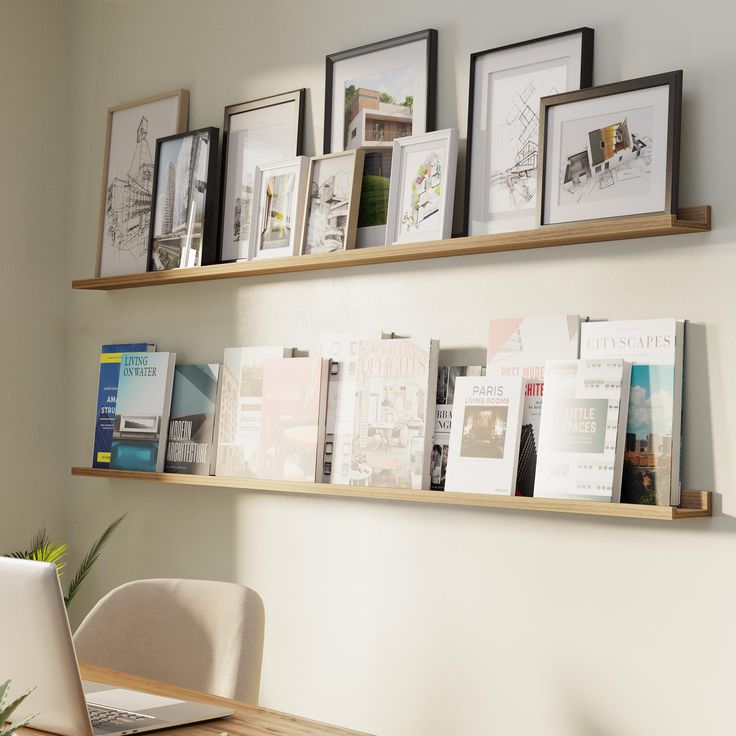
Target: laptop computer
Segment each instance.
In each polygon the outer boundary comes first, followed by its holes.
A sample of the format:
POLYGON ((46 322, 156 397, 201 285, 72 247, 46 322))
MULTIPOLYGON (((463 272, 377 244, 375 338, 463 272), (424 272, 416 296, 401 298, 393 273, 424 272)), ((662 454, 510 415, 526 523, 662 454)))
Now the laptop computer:
POLYGON ((37 712, 29 727, 65 736, 122 736, 230 716, 235 712, 231 709, 119 688, 101 683, 82 682, 57 571, 54 564, 0 557, 0 679, 12 678, 10 698, 14 698, 29 689, 36 688, 14 715, 18 718, 37 712))

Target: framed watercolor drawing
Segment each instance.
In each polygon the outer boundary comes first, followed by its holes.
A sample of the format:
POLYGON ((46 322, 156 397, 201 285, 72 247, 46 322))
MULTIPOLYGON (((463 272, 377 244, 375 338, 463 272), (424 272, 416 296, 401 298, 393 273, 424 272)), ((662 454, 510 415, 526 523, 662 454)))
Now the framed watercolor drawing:
POLYGON ((326 56, 325 116, 324 129, 324 153, 353 149, 365 145, 383 145, 390 148, 393 138, 435 130, 437 68, 437 30, 429 29, 326 56))
POLYGON ((331 252, 354 248, 358 214, 364 152, 361 149, 313 157, 310 162, 307 192, 305 199, 305 217, 302 232, 300 253, 304 255, 331 252))
POLYGON ((250 233, 251 242, 250 259, 260 259, 296 255, 298 251, 304 213, 306 188, 309 171, 309 158, 304 155, 281 162, 257 167, 254 182, 253 215, 250 233))
POLYGON ((157 140, 153 185, 152 225, 150 230, 149 267, 151 271, 200 266, 214 263, 216 255, 217 217, 217 200, 218 184, 216 174, 219 133, 217 128, 209 127, 198 130, 161 138, 157 140))
POLYGON ((386 233, 386 244, 401 243, 446 239, 451 237, 457 155, 458 132, 455 128, 395 140, 393 145, 392 172, 386 233))
POLYGON ((363 147, 364 157, 360 203, 356 235, 355 248, 381 246, 385 244, 389 194, 391 173, 392 147, 377 147, 363 147))
POLYGON ((305 89, 285 93, 226 107, 223 128, 223 153, 220 240, 219 260, 224 262, 248 258, 250 243, 250 228, 255 167, 282 161, 302 154, 303 121, 305 89))
POLYGON ((540 113, 543 131, 539 176, 538 225, 651 213, 675 214, 677 210, 682 79, 682 70, 593 88, 542 99, 540 113))
POLYGON ((153 153, 157 139, 187 130, 189 93, 183 89, 108 108, 95 275, 99 277, 145 272, 147 268, 154 166, 153 153))
POLYGON ((592 82, 594 31, 587 27, 471 54, 465 193, 464 229, 468 236, 530 229, 536 226, 537 172, 539 136, 539 100, 544 96, 590 87, 592 82))

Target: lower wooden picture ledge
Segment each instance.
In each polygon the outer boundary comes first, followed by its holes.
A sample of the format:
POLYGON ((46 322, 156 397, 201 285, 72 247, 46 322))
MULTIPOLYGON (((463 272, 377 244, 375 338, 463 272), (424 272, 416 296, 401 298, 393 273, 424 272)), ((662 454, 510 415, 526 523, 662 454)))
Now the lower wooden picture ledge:
POLYGON ((334 485, 321 483, 308 483, 180 474, 125 471, 79 467, 73 467, 71 473, 75 476, 106 478, 237 489, 249 491, 326 496, 348 497, 480 507, 514 509, 602 516, 662 520, 668 521, 712 516, 711 493, 707 491, 682 491, 681 507, 658 506, 503 496, 470 493, 423 491, 375 487, 334 485))

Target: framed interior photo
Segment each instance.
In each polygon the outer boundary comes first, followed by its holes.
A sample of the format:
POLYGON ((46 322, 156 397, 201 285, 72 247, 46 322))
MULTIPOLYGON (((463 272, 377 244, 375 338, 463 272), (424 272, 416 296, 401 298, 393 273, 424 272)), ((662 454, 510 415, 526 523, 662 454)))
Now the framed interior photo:
POLYGON ((538 225, 651 213, 677 213, 682 72, 678 71, 602 86, 542 99, 540 111, 543 129, 539 176, 538 225))
POLYGON ((435 128, 437 70, 437 30, 430 29, 328 55, 326 59, 324 142, 324 153, 343 151, 366 145, 383 145, 390 147, 394 138, 431 131, 435 128))
POLYGON ((451 235, 457 156, 458 130, 454 128, 396 140, 393 145, 392 168, 386 236, 386 244, 448 239, 451 235))
POLYGON ((147 268, 155 151, 156 139, 185 131, 188 123, 189 92, 185 90, 177 90, 167 93, 108 108, 95 275, 99 277, 145 272, 147 268))
POLYGON ((298 254, 300 237, 303 223, 307 178, 309 174, 309 157, 300 156, 283 162, 257 167, 254 182, 253 215, 250 233, 251 240, 250 259, 256 259, 290 256, 298 254))
POLYGON ((536 227, 537 172, 539 135, 539 104, 542 97, 590 87, 592 83, 594 31, 587 27, 471 54, 466 167, 464 228, 467 236, 523 230, 536 227))
POLYGON ((223 131, 223 152, 219 260, 225 262, 248 258, 250 245, 250 226, 252 210, 253 189, 256 167, 289 159, 302 154, 303 125, 305 88, 294 91, 225 107, 223 131))
POLYGON ((153 187, 152 223, 150 231, 149 270, 153 271, 209 265, 215 261, 217 226, 217 197, 218 187, 216 173, 219 132, 217 128, 210 127, 157 139, 153 187))
POLYGON ((385 245, 391 171, 392 147, 363 147, 364 157, 360 202, 355 247, 359 248, 381 246, 385 245))
POLYGON ((364 152, 359 149, 311 158, 305 204, 305 217, 302 232, 300 253, 304 255, 331 252, 354 248, 358 214, 364 152))

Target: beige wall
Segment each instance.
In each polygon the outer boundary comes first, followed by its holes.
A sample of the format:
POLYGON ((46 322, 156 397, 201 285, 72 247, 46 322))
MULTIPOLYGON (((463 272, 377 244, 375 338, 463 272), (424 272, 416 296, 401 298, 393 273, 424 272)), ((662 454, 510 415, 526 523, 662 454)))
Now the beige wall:
MULTIPOLYGON (((261 702, 268 706, 391 736, 475 736, 479 734, 571 736, 724 734, 732 728, 733 663, 736 659, 735 491, 736 402, 731 384, 736 354, 733 287, 736 268, 732 136, 734 97, 733 12, 718 0, 589 4, 568 0, 503 4, 461 0, 454 3, 376 0, 371 6, 332 1, 292 2, 74 0, 68 4, 70 170, 54 172, 54 187, 70 186, 67 266, 28 255, 42 242, 57 260, 56 240, 6 181, 20 213, 10 244, 17 246, 25 224, 34 227, 17 259, 13 301, 34 310, 33 288, 41 268, 47 292, 33 327, 16 326, 14 339, 26 345, 22 366, 48 355, 43 335, 59 343, 59 283, 93 273, 106 106, 181 86, 191 90, 191 126, 221 125, 224 105, 302 86, 308 87, 307 153, 321 149, 324 54, 430 26, 440 30, 439 127, 458 126, 464 137, 469 52, 587 24, 596 28, 595 78, 598 84, 678 68, 685 68, 682 203, 713 203, 715 228, 711 234, 237 281, 69 295, 66 388, 67 463, 90 463, 99 344, 109 340, 153 339, 184 361, 217 361, 226 345, 280 343, 313 349, 321 329, 381 328, 442 338, 444 360, 478 362, 490 316, 578 312, 600 318, 684 316, 694 321, 687 352, 684 484, 717 491, 715 519, 670 525, 402 505, 368 501, 286 497, 81 479, 68 482, 67 531, 72 539, 88 539, 121 511, 131 511, 72 612, 76 620, 106 590, 132 577, 201 576, 241 581, 256 588, 266 601, 267 625, 261 702)), ((47 482, 59 475, 56 461, 11 433, 11 448, 47 482)), ((38 167, 55 152, 42 137, 28 154, 38 167)), ((58 365, 30 363, 37 379, 58 380, 58 365)), ((30 433, 53 434, 45 421, 27 421, 30 433)), ((38 123, 27 111, 28 95, 17 103, 24 123, 38 123)), ((28 375, 20 382, 26 392, 39 382, 28 375)), ((27 404, 15 394, 13 417, 27 404)), ((28 195, 34 180, 21 171, 28 195)), ((60 5, 45 3, 52 20, 60 5)))

